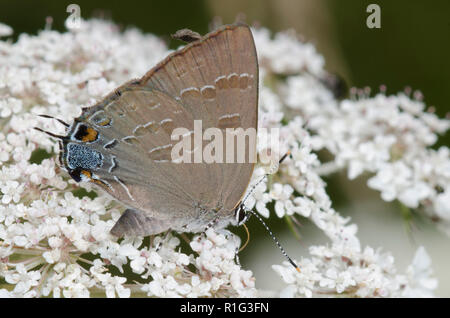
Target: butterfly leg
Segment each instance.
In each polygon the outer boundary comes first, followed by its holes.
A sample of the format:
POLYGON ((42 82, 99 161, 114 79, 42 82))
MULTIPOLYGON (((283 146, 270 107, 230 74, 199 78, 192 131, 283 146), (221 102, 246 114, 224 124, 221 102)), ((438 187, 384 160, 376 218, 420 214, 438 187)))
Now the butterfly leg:
POLYGON ((145 236, 157 234, 161 233, 170 229, 170 220, 162 220, 146 216, 145 214, 139 211, 131 209, 127 209, 120 218, 111 230, 111 234, 112 234, 118 237, 121 237, 125 235, 130 236, 145 236))
POLYGON ((167 238, 171 232, 171 230, 167 230, 169 231, 166 231, 161 239, 161 240, 158 244, 155 250, 157 253, 161 248, 163 243, 167 238))

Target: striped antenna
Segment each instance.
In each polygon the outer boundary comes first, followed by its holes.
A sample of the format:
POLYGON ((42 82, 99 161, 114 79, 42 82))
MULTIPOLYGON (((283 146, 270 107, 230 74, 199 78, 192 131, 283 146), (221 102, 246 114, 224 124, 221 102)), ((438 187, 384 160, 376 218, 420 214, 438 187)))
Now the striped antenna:
MULTIPOLYGON (((294 261, 288 256, 286 252, 272 232, 268 226, 264 221, 259 214, 251 210, 245 210, 255 216, 265 228, 268 232, 269 234, 283 254, 293 267, 300 273, 300 269, 294 261)), ((278 169, 279 164, 280 164, 284 161, 287 156, 291 154, 290 150, 287 153, 282 156, 278 162, 278 164, 274 167, 266 174, 254 185, 246 196, 243 201, 244 202, 254 190, 267 176, 271 174, 278 169)), ((245 203, 244 206, 245 208, 245 203)))
POLYGON ((270 169, 270 171, 263 176, 261 177, 262 178, 255 183, 247 194, 242 201, 244 204, 247 199, 253 192, 258 185, 265 180, 266 177, 278 170, 279 165, 284 161, 287 156, 291 154, 290 150, 288 150, 280 159, 276 165, 270 169))
MULTIPOLYGON (((68 137, 66 136, 57 135, 53 133, 49 132, 37 127, 34 127, 34 129, 39 131, 45 133, 50 136, 56 138, 63 140, 68 139, 68 137)), ((69 127, 69 124, 68 124, 62 120, 49 115, 41 114, 40 114, 37 116, 44 118, 54 119, 61 123, 62 124, 67 127, 69 127)))
POLYGON ((45 133, 50 136, 56 138, 63 140, 68 139, 68 137, 67 136, 57 135, 53 133, 49 132, 37 127, 34 127, 34 129, 39 131, 45 133))
POLYGON ((41 115, 37 115, 40 117, 52 119, 54 119, 61 123, 62 124, 67 127, 69 127, 69 124, 58 118, 53 117, 53 116, 43 114, 39 114, 41 115))
POLYGON ((257 218, 262 224, 265 227, 269 234, 283 254, 289 262, 299 273, 301 272, 299 267, 298 266, 288 255, 284 249, 281 245, 278 240, 274 235, 268 226, 264 221, 259 214, 251 210, 248 210, 248 212, 249 212, 257 218))

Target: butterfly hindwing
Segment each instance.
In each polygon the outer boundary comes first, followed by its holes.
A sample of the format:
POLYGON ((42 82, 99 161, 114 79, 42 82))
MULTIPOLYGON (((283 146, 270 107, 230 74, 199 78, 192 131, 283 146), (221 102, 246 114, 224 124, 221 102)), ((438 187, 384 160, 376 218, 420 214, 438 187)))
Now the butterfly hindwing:
POLYGON ((116 236, 120 237, 124 235, 134 236, 143 235, 141 236, 149 235, 149 233, 160 233, 165 231, 170 228, 171 224, 170 220, 163 220, 149 217, 144 213, 131 209, 127 209, 120 218, 111 230, 111 233, 116 236))

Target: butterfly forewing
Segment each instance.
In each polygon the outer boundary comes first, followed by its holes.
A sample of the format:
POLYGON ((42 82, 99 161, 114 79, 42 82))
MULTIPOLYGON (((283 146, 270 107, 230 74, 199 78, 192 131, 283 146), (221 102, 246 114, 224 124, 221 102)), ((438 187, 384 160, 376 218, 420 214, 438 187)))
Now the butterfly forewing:
MULTIPOLYGON (((250 29, 245 25, 230 25, 213 32, 201 40, 188 45, 183 49, 176 52, 147 73, 142 80, 142 84, 151 87, 164 91, 180 101, 187 110, 193 115, 194 119, 201 119, 203 123, 203 128, 216 127, 223 129, 240 127, 244 129, 257 127, 258 69, 256 51, 250 29)), ((253 163, 241 164, 208 164, 203 168, 211 170, 218 187, 209 190, 208 196, 222 199, 225 206, 230 209, 234 208, 248 185, 253 169, 253 163)), ((185 185, 189 184, 191 180, 185 180, 185 185)), ((214 183, 209 186, 214 187, 214 183)))

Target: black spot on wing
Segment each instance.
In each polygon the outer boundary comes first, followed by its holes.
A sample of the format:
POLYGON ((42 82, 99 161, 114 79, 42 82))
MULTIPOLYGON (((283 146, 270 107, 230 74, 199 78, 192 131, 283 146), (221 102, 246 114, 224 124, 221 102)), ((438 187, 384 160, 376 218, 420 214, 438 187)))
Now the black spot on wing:
POLYGON ((68 170, 69 175, 77 182, 80 182, 81 180, 81 173, 82 169, 80 168, 75 168, 77 169, 72 169, 68 170))

